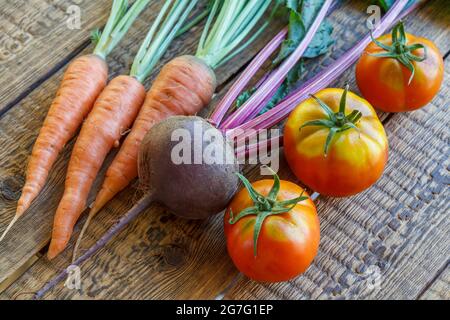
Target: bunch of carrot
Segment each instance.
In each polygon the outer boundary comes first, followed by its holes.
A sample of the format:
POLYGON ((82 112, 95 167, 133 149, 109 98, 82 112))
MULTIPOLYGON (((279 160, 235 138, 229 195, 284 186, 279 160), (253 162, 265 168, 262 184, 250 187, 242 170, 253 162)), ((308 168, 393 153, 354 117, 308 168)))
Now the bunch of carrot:
POLYGON ((136 0, 132 7, 128 8, 128 0, 114 0, 109 19, 102 33, 94 33, 94 39, 97 43, 93 54, 82 56, 74 60, 65 71, 62 81, 55 98, 52 103, 34 146, 28 165, 25 184, 20 199, 19 199, 15 216, 0 238, 0 242, 15 223, 25 212, 43 188, 48 177, 49 173, 59 154, 64 147, 75 135, 85 118, 92 109, 95 101, 106 85, 108 76, 108 67, 105 61, 106 58, 125 35, 137 17, 151 0, 136 0))

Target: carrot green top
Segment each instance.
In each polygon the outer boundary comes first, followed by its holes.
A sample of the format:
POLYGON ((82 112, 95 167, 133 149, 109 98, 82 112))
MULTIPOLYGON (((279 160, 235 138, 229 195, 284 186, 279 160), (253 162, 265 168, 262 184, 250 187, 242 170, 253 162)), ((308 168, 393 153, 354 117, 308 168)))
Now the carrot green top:
POLYGON ((238 54, 254 41, 265 29, 268 25, 270 19, 265 22, 246 42, 239 46, 250 33, 263 16, 273 1, 271 0, 214 0, 213 6, 202 35, 200 41, 196 56, 206 62, 213 70, 231 59, 238 54))
POLYGON ((109 18, 102 33, 98 29, 93 32, 92 38, 96 46, 93 53, 104 59, 107 57, 114 48, 122 39, 138 16, 144 9, 151 0, 136 0, 133 5, 129 8, 128 4, 128 0, 114 0, 109 18))
POLYGON ((205 13, 194 19, 195 20, 184 27, 185 22, 199 1, 200 0, 166 0, 145 39, 136 56, 132 66, 130 75, 142 82, 149 76, 176 36, 188 30, 205 16, 205 13))

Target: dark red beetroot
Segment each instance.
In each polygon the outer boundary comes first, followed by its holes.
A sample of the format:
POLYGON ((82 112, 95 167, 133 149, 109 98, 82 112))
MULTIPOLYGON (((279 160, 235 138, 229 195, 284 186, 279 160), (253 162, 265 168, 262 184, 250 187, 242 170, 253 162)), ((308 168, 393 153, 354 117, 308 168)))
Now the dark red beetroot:
POLYGON ((173 213, 184 218, 195 219, 202 219, 218 213, 225 208, 237 190, 239 181, 235 173, 239 171, 239 166, 235 157, 233 148, 223 137, 220 131, 200 117, 174 116, 154 126, 146 136, 142 143, 138 160, 140 182, 146 193, 153 201, 163 204, 173 213), (188 163, 176 164, 183 160, 188 163))

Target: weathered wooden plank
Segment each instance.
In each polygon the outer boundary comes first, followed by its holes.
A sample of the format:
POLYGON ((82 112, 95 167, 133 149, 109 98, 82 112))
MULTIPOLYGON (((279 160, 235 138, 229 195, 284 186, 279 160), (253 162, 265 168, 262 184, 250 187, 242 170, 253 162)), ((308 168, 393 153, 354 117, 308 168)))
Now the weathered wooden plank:
MULTIPOLYGON (((60 287, 46 298, 159 298, 211 298, 224 290, 237 273, 230 263, 225 251, 220 216, 207 222, 193 222, 183 221, 166 214, 160 207, 149 211, 118 236, 116 240, 83 267, 83 282, 84 292, 80 295, 60 287)), ((21 292, 37 290, 59 269, 66 265, 69 257, 67 253, 53 264, 42 258, 24 276, 4 293, 2 297, 12 297, 21 292)), ((134 190, 130 189, 121 194, 106 210, 100 214, 86 241, 86 246, 91 243, 120 215, 131 206, 134 190)), ((354 28, 345 28, 345 36, 339 39, 355 40, 354 30, 358 29, 357 22, 353 22, 354 28)), ((343 50, 339 43, 337 49, 333 54, 321 60, 322 66, 328 63, 343 50)), ((347 14, 340 15, 339 25, 346 25, 344 16, 353 21, 354 17, 347 14)), ((293 179, 285 166, 281 174, 285 178, 293 179)), ((363 33, 363 26, 359 25, 359 30, 363 33)))
POLYGON ((443 271, 433 282, 418 298, 421 300, 450 300, 450 270, 449 265, 447 262, 443 271))
POLYGON ((318 257, 305 275, 287 283, 269 285, 256 283, 242 277, 226 295, 226 299, 249 299, 253 298, 280 299, 332 299, 336 298, 359 299, 378 298, 415 299, 447 261, 450 236, 450 223, 447 216, 450 208, 449 200, 449 128, 450 122, 445 105, 450 92, 450 67, 447 62, 445 85, 436 99, 424 109, 408 114, 397 114, 391 118, 386 127, 390 140, 390 160, 384 176, 373 188, 357 196, 346 199, 320 198, 318 208, 321 219, 322 239, 318 257))
MULTIPOLYGON (((14 108, 8 111, 0 120, 0 143, 2 147, 0 161, 0 181, 2 200, 0 204, 0 225, 4 228, 13 215, 22 184, 26 165, 32 146, 60 80, 63 71, 60 71, 34 91, 14 108)), ((47 185, 28 213, 17 225, 8 237, 0 245, 0 283, 4 280, 38 251, 48 243, 53 214, 62 192, 66 165, 71 147, 70 143, 56 164, 47 185)), ((127 71, 132 59, 133 52, 136 52, 142 38, 142 33, 146 32, 149 23, 152 19, 148 18, 146 23, 138 21, 135 28, 111 56, 110 68, 113 75, 127 71)), ((278 25, 268 32, 264 34, 254 46, 217 71, 218 84, 222 83, 236 73, 282 26, 278 25)), ((163 62, 177 55, 184 54, 191 54, 195 51, 201 30, 198 26, 190 33, 181 37, 175 43, 166 55, 163 62)), ((122 213, 132 201, 135 190, 131 188, 117 208, 117 214, 122 213)), ((61 266, 67 263, 67 259, 62 263, 54 266, 61 266)), ((151 15, 157 14, 157 10, 152 10, 151 15)), ((93 49, 89 47, 83 52, 88 52, 93 49)), ((147 80, 146 86, 149 87, 151 80, 147 80)), ((96 187, 101 178, 101 174, 97 180, 96 187)), ((108 220, 110 226, 113 220, 108 220)), ((104 229, 98 232, 103 233, 104 229)))
POLYGON ((15 100, 29 93, 32 89, 55 71, 64 65, 73 52, 88 45, 90 30, 96 27, 101 27, 106 21, 112 1, 106 0, 93 1, 81 0, 33 0, 29 1, 21 0, 14 1, 3 1, 0 8, 0 62, 0 114, 13 105, 15 100), (68 23, 71 5, 80 7, 81 19, 80 29, 71 29, 68 23))

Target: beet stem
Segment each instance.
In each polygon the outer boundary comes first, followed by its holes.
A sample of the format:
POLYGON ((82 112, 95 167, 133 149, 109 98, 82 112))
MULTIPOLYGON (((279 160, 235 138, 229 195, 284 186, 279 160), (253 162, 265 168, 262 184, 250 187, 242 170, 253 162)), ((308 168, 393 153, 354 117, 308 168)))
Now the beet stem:
MULTIPOLYGON (((315 93, 326 87, 335 80, 352 65, 356 62, 366 47, 371 41, 371 35, 369 33, 363 38, 353 47, 343 55, 334 63, 329 66, 312 78, 307 81, 296 90, 292 92, 276 106, 267 112, 241 124, 231 130, 264 129, 269 128, 283 120, 287 117, 300 102, 308 98, 310 94, 315 93)), ((374 38, 381 36, 392 24, 401 19, 415 9, 422 3, 427 2, 422 0, 414 3, 406 9, 404 9, 409 1, 398 0, 384 16, 381 22, 373 31, 374 38)))
MULTIPOLYGON (((108 242, 126 226, 132 221, 141 213, 151 204, 153 200, 153 194, 149 194, 145 196, 131 209, 114 225, 91 247, 70 266, 78 266, 94 255, 97 251, 104 247, 108 242)), ((52 289, 61 281, 68 275, 68 267, 62 271, 50 281, 35 294, 33 298, 35 300, 40 299, 45 296, 46 293, 52 289)))

